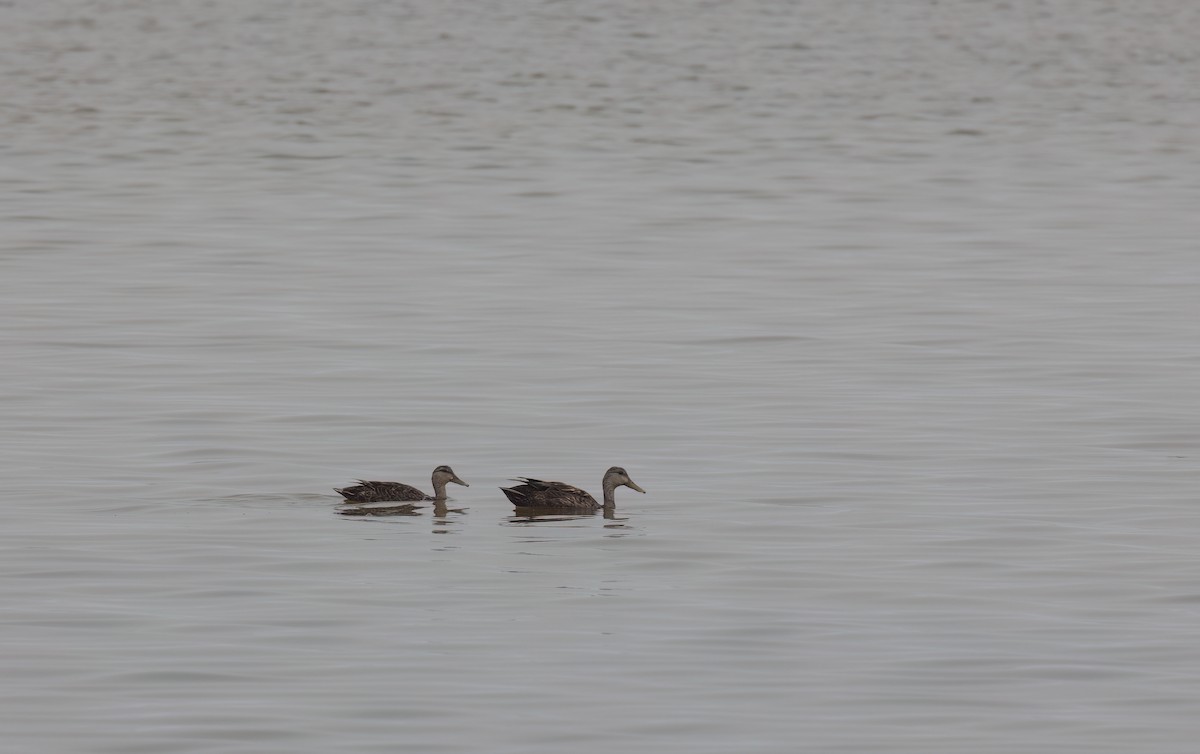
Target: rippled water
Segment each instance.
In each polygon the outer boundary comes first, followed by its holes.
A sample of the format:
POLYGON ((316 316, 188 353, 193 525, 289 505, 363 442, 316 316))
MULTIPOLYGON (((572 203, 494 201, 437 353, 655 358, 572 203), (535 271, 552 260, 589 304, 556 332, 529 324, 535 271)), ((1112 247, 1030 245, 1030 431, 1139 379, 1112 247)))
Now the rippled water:
POLYGON ((13 750, 114 752, 794 752, 1193 752, 1200 704, 1197 445, 1200 441, 1200 174, 1196 170, 1200 9, 1184 1, 726 3, 83 2, 0 4, 0 120, 3 508, 0 721, 13 750), (609 465, 624 465, 648 495, 621 489, 612 516, 518 518, 496 488, 515 475, 563 479, 596 492, 609 465), (447 507, 388 517, 343 517, 332 489, 364 476, 422 485, 445 462, 469 482, 447 507))

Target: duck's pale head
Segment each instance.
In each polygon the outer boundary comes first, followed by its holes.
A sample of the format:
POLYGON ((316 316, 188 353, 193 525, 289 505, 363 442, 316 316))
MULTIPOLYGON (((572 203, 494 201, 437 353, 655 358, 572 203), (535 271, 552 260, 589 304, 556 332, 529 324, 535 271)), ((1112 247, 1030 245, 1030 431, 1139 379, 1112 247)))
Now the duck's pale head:
POLYGON ((466 487, 470 485, 458 477, 451 467, 444 465, 440 465, 433 472, 433 482, 435 487, 443 486, 448 483, 454 483, 466 487))
POLYGON ((644 494, 645 490, 635 483, 629 476, 625 469, 621 467, 612 467, 604 474, 604 486, 608 489, 614 489, 618 486, 625 486, 644 494))

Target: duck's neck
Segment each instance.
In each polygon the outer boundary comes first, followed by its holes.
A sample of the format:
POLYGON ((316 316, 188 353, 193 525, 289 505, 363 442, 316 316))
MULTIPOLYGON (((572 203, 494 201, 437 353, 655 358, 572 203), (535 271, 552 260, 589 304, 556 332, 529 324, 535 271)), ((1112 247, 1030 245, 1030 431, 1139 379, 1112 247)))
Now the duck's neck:
POLYGON ((433 480, 434 500, 446 500, 446 486, 449 480, 440 480, 436 478, 433 480))
POLYGON ((604 507, 610 508, 615 506, 615 490, 618 485, 615 477, 605 477, 602 482, 604 507))

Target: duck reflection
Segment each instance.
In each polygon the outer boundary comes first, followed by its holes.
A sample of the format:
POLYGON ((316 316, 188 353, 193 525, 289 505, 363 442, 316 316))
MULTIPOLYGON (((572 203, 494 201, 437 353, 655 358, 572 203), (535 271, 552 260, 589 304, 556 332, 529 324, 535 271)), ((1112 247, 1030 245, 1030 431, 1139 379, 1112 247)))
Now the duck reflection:
POLYGON ((367 504, 346 506, 338 509, 337 513, 342 516, 353 517, 382 517, 405 516, 420 516, 423 506, 411 504, 393 504, 367 504))
MULTIPOLYGON (((336 511, 337 515, 362 519, 376 519, 392 517, 421 517, 428 506, 411 503, 398 504, 394 502, 386 503, 352 504, 339 507, 336 511)), ((456 533, 458 529, 455 525, 460 523, 460 516, 466 513, 466 508, 449 508, 444 500, 434 502, 431 513, 432 531, 436 534, 456 533)))
POLYGON ((435 518, 447 518, 451 513, 456 514, 465 514, 467 509, 461 508, 450 508, 447 506, 445 501, 437 501, 433 507, 432 513, 435 518))
POLYGON ((455 533, 459 530, 454 525, 460 523, 459 515, 465 515, 466 510, 462 508, 448 508, 444 501, 437 501, 434 506, 432 512, 433 534, 448 534, 455 533), (453 516, 450 514, 458 514, 453 516))
POLYGON ((565 511, 560 508, 550 508, 517 506, 508 520, 513 523, 558 522, 593 518, 597 511, 565 511))
POLYGON ((617 517, 615 507, 605 507, 601 509, 580 511, 581 510, 566 510, 556 507, 515 506, 512 514, 508 519, 509 523, 524 524, 543 522, 560 522, 593 518, 600 514, 606 519, 612 521, 627 521, 627 516, 617 517))

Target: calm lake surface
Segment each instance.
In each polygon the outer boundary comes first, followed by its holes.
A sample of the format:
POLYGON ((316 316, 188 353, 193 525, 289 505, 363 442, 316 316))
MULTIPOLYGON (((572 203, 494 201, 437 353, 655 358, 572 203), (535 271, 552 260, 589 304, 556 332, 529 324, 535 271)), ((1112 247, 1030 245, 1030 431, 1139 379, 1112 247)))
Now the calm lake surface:
POLYGON ((1200 730, 1200 129, 1200 6, 1185 0, 667 2, 85 1, 0 3, 0 489, 0 727, 11 751, 49 753, 622 752, 1193 753, 1200 730), (604 469, 622 464, 648 494, 620 489, 612 516, 517 518, 497 488, 514 475, 561 479, 598 493, 604 469), (366 477, 428 486, 435 465, 450 464, 468 483, 447 507, 388 517, 343 517, 333 488, 366 477))

